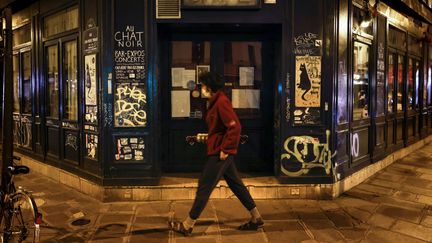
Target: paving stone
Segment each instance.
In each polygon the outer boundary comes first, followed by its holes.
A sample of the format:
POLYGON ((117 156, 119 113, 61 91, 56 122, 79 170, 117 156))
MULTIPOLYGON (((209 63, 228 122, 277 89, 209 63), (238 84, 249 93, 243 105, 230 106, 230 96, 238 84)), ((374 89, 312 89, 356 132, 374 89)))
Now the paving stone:
POLYGON ((99 223, 100 224, 118 223, 122 223, 126 224, 131 222, 133 215, 131 214, 105 214, 100 218, 99 223))
POLYGON ((417 202, 429 205, 432 205, 432 198, 431 196, 419 195, 418 196, 416 200, 417 202))
POLYGON ((403 219, 411 222, 418 223, 419 223, 422 215, 422 212, 419 210, 415 210, 399 207, 387 205, 381 205, 377 210, 377 212, 388 217, 403 219))
POLYGON ((393 197, 399 199, 407 201, 416 202, 417 202, 417 194, 410 193, 405 191, 396 191, 393 195, 393 197))
POLYGON ((317 208, 297 208, 293 209, 293 214, 296 215, 297 215, 297 217, 303 220, 312 219, 328 219, 325 213, 319 207, 317 208))
POLYGON ((336 210, 334 211, 326 211, 325 213, 327 216, 333 223, 337 228, 350 228, 354 227, 357 223, 353 220, 354 219, 342 210, 336 210))
POLYGON ((216 209, 216 213, 218 220, 222 223, 231 221, 235 220, 236 221, 244 221, 250 218, 250 214, 249 213, 238 200, 230 199, 227 199, 223 200, 211 200, 214 205, 216 209))
POLYGON ((422 226, 422 225, 415 224, 408 222, 400 220, 399 219, 393 227, 392 226, 392 231, 395 231, 409 236, 423 240, 428 242, 432 242, 432 231, 430 228, 422 226))
POLYGON ((119 238, 126 237, 127 235, 126 230, 127 232, 127 224, 114 223, 112 224, 105 224, 101 225, 97 228, 93 238, 92 241, 97 240, 112 240, 117 239, 117 243, 119 240, 119 238))
POLYGON ((119 212, 130 212, 135 210, 136 205, 128 203, 114 203, 110 205, 110 212, 114 213, 119 212))
POLYGON ((396 219, 377 213, 373 215, 372 215, 370 219, 366 222, 371 225, 380 227, 388 229, 390 229, 392 225, 396 222, 396 219))
POLYGON ((337 231, 333 223, 329 220, 304 220, 304 222, 309 230, 311 231, 315 239, 319 242, 344 242, 344 239, 342 234, 337 231))
POLYGON ((379 174, 375 177, 382 180, 385 180, 395 182, 403 183, 406 178, 406 177, 401 175, 395 174, 389 173, 391 172, 383 171, 384 172, 379 174))
POLYGON ((366 228, 354 228, 350 229, 340 229, 339 231, 344 237, 348 242, 359 241, 365 238, 365 237, 367 230, 366 228))
POLYGON ((322 210, 326 211, 331 210, 335 210, 340 209, 341 206, 335 202, 334 201, 326 200, 320 200, 319 202, 318 200, 319 206, 320 206, 322 210))
POLYGON ((141 203, 137 205, 136 210, 137 215, 146 215, 151 216, 168 214, 170 210, 170 206, 171 202, 169 201, 161 201, 159 202, 151 202, 141 203))
POLYGON ((424 226, 432 228, 432 216, 425 216, 425 217, 422 221, 422 225, 424 225, 424 226))
POLYGON ((380 186, 378 186, 367 184, 361 184, 355 187, 357 188, 365 191, 372 192, 379 195, 392 195, 394 191, 394 189, 384 187, 380 186))
POLYGON ((272 222, 265 225, 264 230, 269 241, 273 243, 275 242, 288 243, 295 243, 311 239, 300 224, 294 221, 290 221, 286 222, 272 222))
POLYGON ((380 228, 374 228, 370 230, 370 231, 367 235, 365 240, 361 241, 361 243, 371 242, 388 243, 402 242, 417 243, 424 243, 426 242, 415 238, 414 238, 395 232, 394 232, 380 228))
POLYGON ((334 202, 343 207, 354 207, 370 212, 374 212, 377 207, 378 207, 378 203, 372 202, 371 201, 344 195, 339 198, 335 199, 334 202))
POLYGON ((346 214, 347 213, 353 218, 363 223, 365 223, 368 221, 372 214, 367 211, 366 211, 352 207, 349 207, 345 208, 345 210, 346 214))
POLYGON ((386 180, 384 180, 377 178, 375 178, 367 182, 367 184, 373 185, 381 187, 388 188, 396 190, 401 187, 401 183, 399 182, 394 182, 386 180))
POLYGON ((262 216, 265 220, 281 220, 294 219, 298 218, 296 216, 291 209, 286 203, 284 200, 256 200, 256 204, 259 211, 262 216))
MULTIPOLYGON (((190 200, 188 201, 177 201, 173 203, 173 205, 174 219, 179 220, 184 220, 188 215, 193 203, 194 202, 190 200)), ((210 218, 214 219, 215 217, 215 213, 212 206, 212 202, 210 201, 209 201, 200 216, 200 219, 205 219, 210 218)))

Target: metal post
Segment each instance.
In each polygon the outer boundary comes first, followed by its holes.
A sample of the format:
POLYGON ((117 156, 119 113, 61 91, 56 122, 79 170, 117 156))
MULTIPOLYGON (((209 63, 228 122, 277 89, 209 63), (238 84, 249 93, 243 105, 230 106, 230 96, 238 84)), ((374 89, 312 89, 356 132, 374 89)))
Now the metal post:
POLYGON ((9 178, 6 172, 8 167, 11 163, 13 154, 13 121, 12 117, 13 113, 13 76, 12 43, 12 13, 10 8, 5 8, 3 12, 3 21, 2 25, 4 46, 3 54, 3 92, 2 127, 2 139, 3 145, 2 152, 1 175, 1 185, 3 190, 6 189, 7 183, 9 178))

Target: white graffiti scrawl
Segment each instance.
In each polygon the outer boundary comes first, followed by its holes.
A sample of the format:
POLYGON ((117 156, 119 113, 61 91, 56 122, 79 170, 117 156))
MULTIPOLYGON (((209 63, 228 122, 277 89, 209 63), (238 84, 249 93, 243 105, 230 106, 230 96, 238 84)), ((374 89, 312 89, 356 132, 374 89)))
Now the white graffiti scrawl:
POLYGON ((332 159, 337 153, 332 154, 329 147, 330 130, 326 130, 326 143, 320 143, 318 139, 308 136, 294 136, 290 137, 285 141, 284 146, 285 153, 281 155, 281 172, 288 176, 294 177, 308 174, 312 168, 323 168, 328 176, 332 168, 332 159), (291 167, 295 162, 298 166, 291 167))
POLYGON ((147 97, 146 97, 144 85, 126 84, 122 84, 117 86, 116 91, 116 98, 114 110, 115 120, 115 126, 120 127, 142 127, 146 126, 147 116, 145 108, 147 97))

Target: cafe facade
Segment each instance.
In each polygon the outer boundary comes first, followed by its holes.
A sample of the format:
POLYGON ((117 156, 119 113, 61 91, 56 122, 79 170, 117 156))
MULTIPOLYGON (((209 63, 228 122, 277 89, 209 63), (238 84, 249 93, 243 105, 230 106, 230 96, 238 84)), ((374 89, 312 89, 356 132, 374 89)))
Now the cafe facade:
POLYGON ((431 1, 410 1, 302 0, 229 0, 217 1, 185 0, 58 0, 18 1, 3 4, 12 9, 14 113, 14 143, 16 151, 20 154, 102 186, 159 186, 161 177, 177 173, 185 174, 199 172, 206 158, 206 146, 193 140, 194 135, 206 132, 205 116, 207 99, 202 95, 199 74, 208 70, 224 76, 226 84, 225 91, 242 123, 242 135, 236 162, 241 172, 275 177, 280 184, 334 184, 384 159, 394 153, 426 139, 432 131, 431 79, 432 75, 431 1))

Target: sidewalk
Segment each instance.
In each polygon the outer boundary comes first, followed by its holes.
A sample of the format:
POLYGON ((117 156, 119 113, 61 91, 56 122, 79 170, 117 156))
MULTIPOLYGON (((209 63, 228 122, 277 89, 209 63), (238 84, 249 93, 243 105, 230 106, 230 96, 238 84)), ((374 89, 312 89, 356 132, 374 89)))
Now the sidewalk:
POLYGON ((16 184, 32 191, 40 210, 44 216, 44 224, 41 228, 41 242, 189 242, 251 242, 255 243, 266 242, 384 242, 432 242, 432 144, 431 144, 384 169, 368 180, 332 201, 300 200, 257 200, 257 204, 266 223, 264 229, 256 232, 243 232, 236 230, 237 226, 248 219, 248 214, 237 199, 216 199, 210 201, 194 229, 193 236, 188 239, 167 229, 167 222, 170 218, 179 219, 185 218, 193 201, 136 202, 120 203, 102 203, 48 178, 35 173, 16 177, 16 184))

